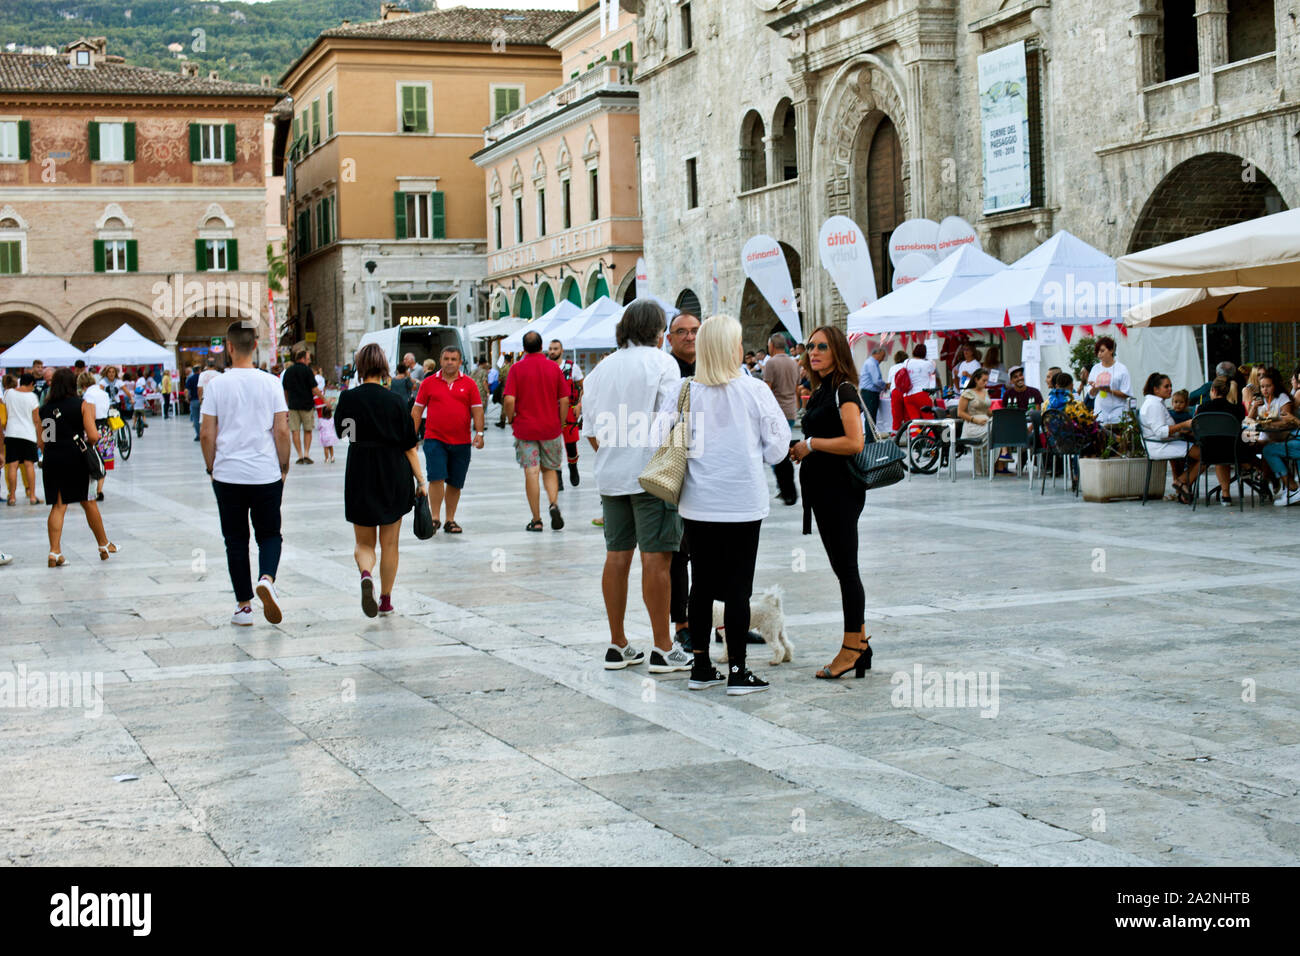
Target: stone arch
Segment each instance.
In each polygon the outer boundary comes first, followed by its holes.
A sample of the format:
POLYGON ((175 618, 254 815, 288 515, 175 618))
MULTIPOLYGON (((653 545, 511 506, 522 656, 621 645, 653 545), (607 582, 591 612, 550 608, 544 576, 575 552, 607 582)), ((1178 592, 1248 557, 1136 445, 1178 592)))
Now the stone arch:
POLYGON ((197 225, 199 229, 210 228, 220 228, 231 229, 235 226, 233 219, 227 215, 218 203, 211 203, 200 217, 197 225), (213 218, 220 221, 220 227, 214 227, 209 224, 213 218))
POLYGON ((535 180, 544 179, 546 175, 547 169, 545 161, 540 148, 535 149, 532 165, 532 178, 535 180))
POLYGON ((59 324, 52 313, 39 304, 23 301, 9 300, 0 302, 0 350, 7 348, 20 340, 38 326, 43 327, 57 335, 61 334, 59 324))
POLYGON ((502 185, 501 180, 496 170, 494 168, 489 187, 489 196, 495 199, 500 198, 502 191, 502 185))
POLYGON ((692 289, 688 287, 679 292, 674 303, 679 312, 688 313, 697 317, 701 318, 702 303, 698 296, 692 289))
POLYGON ((561 287, 561 298, 566 299, 578 307, 582 308, 582 287, 575 276, 571 275, 566 277, 561 287))
POLYGON ((593 126, 589 125, 584 136, 583 159, 589 162, 599 156, 600 148, 600 143, 593 126))
POLYGON ((134 226, 134 221, 127 216, 118 203, 113 202, 107 204, 103 212, 95 224, 97 230, 104 230, 108 228, 131 230, 134 226), (120 222, 120 226, 109 227, 108 223, 114 219, 120 222))
POLYGON ((490 315, 497 318, 510 316, 510 302, 509 297, 504 290, 497 290, 491 295, 490 315))
POLYGON ((792 101, 789 97, 783 97, 778 103, 773 113, 770 129, 770 138, 773 144, 774 160, 773 172, 775 181, 788 181, 798 177, 798 161, 796 115, 792 101))
POLYGON ((96 301, 80 309, 68 324, 65 338, 78 347, 88 347, 114 331, 125 323, 150 340, 160 344, 167 340, 166 329, 158 324, 157 317, 150 305, 123 298, 109 298, 96 301))
POLYGON ((556 156, 556 169, 563 171, 571 166, 571 154, 566 139, 562 137, 560 141, 556 156))
POLYGON ((26 231, 29 229, 28 221, 18 213, 12 205, 7 204, 0 208, 0 224, 8 220, 12 220, 15 225, 7 227, 0 225, 0 228, 16 229, 26 231))
POLYGON ((603 295, 609 295, 608 279, 604 272, 599 268, 599 264, 594 264, 588 268, 582 284, 584 305, 590 305, 603 295))
POLYGON ((556 301, 554 289, 551 283, 544 279, 537 288, 535 295, 536 306, 536 315, 539 317, 543 315, 556 305, 556 301))
POLYGON ((512 189, 517 188, 522 189, 524 179, 521 167, 517 159, 513 163, 511 171, 510 178, 512 189))
MULTIPOLYGON (((742 291, 739 313, 736 318, 741 322, 744 347, 748 350, 756 349, 765 350, 767 340, 772 333, 785 330, 784 325, 750 278, 746 278, 742 291)), ((798 291, 801 285, 801 257, 796 249, 784 242, 779 242, 796 291, 796 304, 800 303, 798 291)))
POLYGON ((532 300, 526 287, 521 286, 516 291, 514 297, 512 311, 512 316, 520 318, 533 318, 534 314, 532 306, 532 300))
POLYGON ((740 169, 740 192, 763 187, 767 185, 766 160, 766 128, 762 117, 757 110, 750 109, 744 116, 741 123, 738 157, 740 169))
POLYGON ((617 284, 614 293, 611 297, 617 302, 623 305, 629 305, 636 297, 636 268, 634 266, 628 270, 617 284))

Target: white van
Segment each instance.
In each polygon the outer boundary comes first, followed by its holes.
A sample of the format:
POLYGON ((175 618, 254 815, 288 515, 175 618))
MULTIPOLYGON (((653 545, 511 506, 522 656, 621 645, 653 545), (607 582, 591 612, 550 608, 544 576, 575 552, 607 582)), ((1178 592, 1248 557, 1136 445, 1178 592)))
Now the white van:
MULTIPOLYGON (((357 348, 372 343, 379 345, 384 350, 391 372, 395 372, 397 363, 409 352, 413 355, 417 363, 423 363, 427 358, 438 362, 443 348, 451 346, 460 348, 463 364, 472 360, 468 339, 462 327, 438 324, 434 325, 400 325, 370 332, 363 336, 357 348)), ((357 381, 354 375, 350 384, 355 385, 357 381)))

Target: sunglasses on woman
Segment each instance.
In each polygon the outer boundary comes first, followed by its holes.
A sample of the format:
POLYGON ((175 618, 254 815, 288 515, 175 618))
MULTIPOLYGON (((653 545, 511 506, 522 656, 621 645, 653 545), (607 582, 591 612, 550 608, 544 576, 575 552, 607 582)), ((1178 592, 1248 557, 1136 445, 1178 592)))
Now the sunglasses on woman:
POLYGON ((811 343, 808 347, 816 351, 821 352, 829 351, 830 348, 829 343, 823 342, 811 343))

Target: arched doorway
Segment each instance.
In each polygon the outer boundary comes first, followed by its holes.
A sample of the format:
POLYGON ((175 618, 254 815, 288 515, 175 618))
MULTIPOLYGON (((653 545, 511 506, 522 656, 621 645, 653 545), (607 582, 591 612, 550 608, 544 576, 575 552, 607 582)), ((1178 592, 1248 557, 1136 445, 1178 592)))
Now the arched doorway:
POLYGON ((37 315, 19 308, 0 310, 0 352, 8 348, 19 341, 39 325, 58 334, 48 323, 41 320, 37 315))
POLYGON ((587 300, 587 305, 591 304, 602 297, 610 295, 608 284, 603 273, 598 271, 591 276, 589 280, 589 288, 587 300))
POLYGON ((681 291, 678 295, 675 302, 675 306, 680 312, 693 315, 698 318, 702 318, 701 311, 701 304, 697 295, 689 288, 681 291))
MULTIPOLYGON (((788 331, 751 279, 746 279, 741 298, 740 312, 737 317, 741 324, 745 350, 765 350, 767 339, 775 332, 788 331)), ((798 304, 801 285, 801 262, 799 253, 782 241, 780 245, 796 291, 796 304, 798 304)), ((804 317, 801 313, 800 318, 802 325, 804 317)))
POLYGON ((572 275, 564 280, 562 288, 562 298, 566 299, 573 304, 581 308, 582 304, 581 292, 577 281, 572 275))
POLYGON ((620 284, 621 294, 616 296, 616 300, 625 306, 631 304, 636 298, 637 293, 636 288, 636 268, 628 270, 620 284))
MULTIPOLYGON (((209 357, 216 359, 219 367, 225 366, 224 340, 230 326, 236 319, 221 309, 219 314, 200 313, 187 318, 179 330, 176 337, 180 368, 196 365, 204 365, 209 357), (213 345, 214 340, 219 340, 217 346, 213 345)), ((269 363, 276 360, 270 355, 263 323, 259 323, 258 333, 260 341, 258 361, 265 357, 269 363)), ((307 346, 314 352, 314 343, 307 346)))
POLYGON ((135 313, 125 309, 108 308, 89 316, 77 324, 70 334, 70 340, 72 344, 83 351, 91 347, 125 324, 151 341, 162 345, 163 339, 157 329, 147 320, 135 313))
POLYGON ((863 118, 854 141, 852 178, 854 218, 864 230, 870 252, 878 297, 891 291, 894 270, 887 251, 893 230, 906 218, 904 187, 902 173, 902 149, 896 126, 886 114, 876 111, 863 118))
POLYGON ((543 283, 538 295, 538 315, 544 315, 555 306, 555 296, 549 283, 543 283))
POLYGON ((531 319, 533 315, 532 303, 529 295, 526 289, 521 288, 516 292, 513 313, 514 317, 526 319, 531 319))
MULTIPOLYGON (((1279 190, 1263 172, 1238 155, 1217 152, 1203 154, 1181 163, 1171 170, 1154 190, 1139 215, 1127 249, 1131 253, 1284 210, 1286 206, 1279 190)), ((1296 324, 1266 323, 1243 325, 1223 323, 1209 327, 1206 338, 1210 367, 1221 361, 1273 363, 1275 351, 1297 356, 1300 352, 1296 324)))

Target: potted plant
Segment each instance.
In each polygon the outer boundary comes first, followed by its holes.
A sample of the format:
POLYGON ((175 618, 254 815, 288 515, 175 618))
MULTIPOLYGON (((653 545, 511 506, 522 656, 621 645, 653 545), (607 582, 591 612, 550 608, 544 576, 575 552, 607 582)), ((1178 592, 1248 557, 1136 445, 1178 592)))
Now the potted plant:
MULTIPOLYGON (((1116 424, 1101 429, 1100 449, 1094 455, 1080 458, 1080 492, 1086 501, 1102 502, 1142 497, 1148 466, 1138 413, 1130 407, 1116 424)), ((1151 474, 1146 496, 1158 498, 1163 496, 1166 480, 1166 461, 1157 460, 1151 463, 1151 474)))

